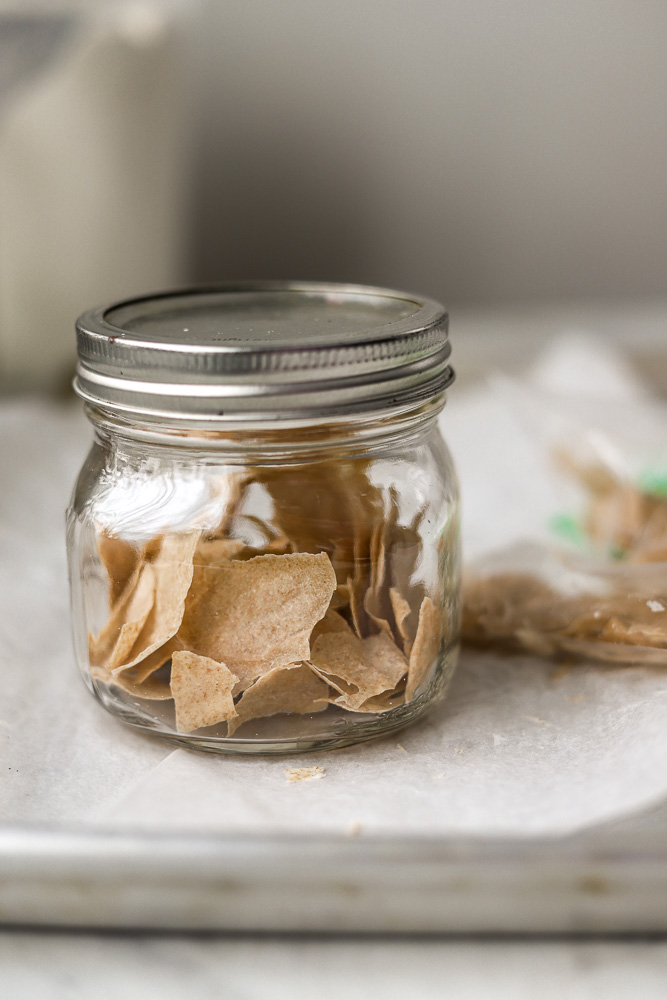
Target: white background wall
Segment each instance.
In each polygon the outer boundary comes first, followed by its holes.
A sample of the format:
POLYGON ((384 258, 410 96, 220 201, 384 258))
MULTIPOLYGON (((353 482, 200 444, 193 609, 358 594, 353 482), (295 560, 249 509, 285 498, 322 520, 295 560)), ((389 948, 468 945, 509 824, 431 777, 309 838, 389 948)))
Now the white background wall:
POLYGON ((589 297, 663 296, 667 289, 667 0, 282 0, 206 0, 190 9, 194 32, 193 65, 197 76, 195 213, 193 227, 195 277, 212 279, 239 276, 323 277, 377 282, 423 291, 455 303, 489 303, 589 297))
MULTIPOLYGON (((144 0, 179 15, 186 39, 188 125, 179 147, 191 161, 190 183, 180 198, 187 224, 183 237, 184 280, 271 276, 369 281, 417 290, 462 305, 667 296, 667 0, 144 0)), ((93 12, 122 5, 121 0, 0 0, 0 12, 71 8, 93 12)))

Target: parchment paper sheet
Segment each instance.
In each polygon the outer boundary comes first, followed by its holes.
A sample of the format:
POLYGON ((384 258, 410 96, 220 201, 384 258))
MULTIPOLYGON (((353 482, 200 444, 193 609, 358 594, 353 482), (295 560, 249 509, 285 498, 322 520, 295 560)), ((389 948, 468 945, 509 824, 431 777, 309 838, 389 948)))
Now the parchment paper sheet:
MULTIPOLYGON (((589 666, 563 667, 535 659, 465 653, 446 701, 422 722, 386 740, 332 753, 285 758, 229 759, 178 750, 125 728, 94 702, 78 677, 70 640, 64 545, 64 507, 91 433, 77 406, 66 408, 33 401, 9 401, 0 406, 0 747, 0 822, 168 830, 359 834, 484 835, 524 836, 567 833, 659 803, 667 794, 667 671, 589 666), (322 779, 289 784, 284 769, 316 765, 325 770, 322 779)), ((457 396, 455 387, 442 422, 460 468, 464 497, 464 536, 469 552, 518 536, 532 518, 539 528, 542 484, 534 481, 529 512, 514 509, 520 491, 513 476, 525 473, 524 443, 510 429, 511 422, 489 412, 489 393, 482 388, 457 396), (488 493, 490 476, 506 502, 488 493)))

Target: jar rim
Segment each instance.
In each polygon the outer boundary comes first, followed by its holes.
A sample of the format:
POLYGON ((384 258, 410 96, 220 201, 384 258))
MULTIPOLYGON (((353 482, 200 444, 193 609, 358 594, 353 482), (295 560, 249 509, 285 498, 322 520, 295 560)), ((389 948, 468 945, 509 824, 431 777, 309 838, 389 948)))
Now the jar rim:
POLYGON ((74 389, 88 402, 129 416, 133 413, 149 419, 220 420, 315 419, 333 414, 374 411, 414 404, 441 393, 455 378, 449 362, 448 316, 441 304, 421 296, 371 286, 309 282, 255 281, 179 290, 122 301, 86 312, 76 323, 79 362, 74 389))

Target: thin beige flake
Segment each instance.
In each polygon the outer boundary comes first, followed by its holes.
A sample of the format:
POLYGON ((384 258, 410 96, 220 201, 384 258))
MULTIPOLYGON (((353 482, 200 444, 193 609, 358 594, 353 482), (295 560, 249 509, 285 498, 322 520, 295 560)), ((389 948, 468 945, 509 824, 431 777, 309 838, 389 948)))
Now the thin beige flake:
POLYGON ((178 651, 173 654, 171 672, 171 691, 174 699, 176 716, 176 727, 179 732, 189 732, 233 719, 236 714, 232 694, 232 690, 238 679, 225 664, 187 651, 178 651))
POLYGON ((109 579, 109 606, 113 607, 125 589, 140 560, 140 551, 136 545, 102 530, 98 533, 97 544, 99 557, 107 572, 109 579))
MULTIPOLYGON (((328 684, 341 695, 332 694, 330 701, 339 707, 351 712, 360 713, 379 714, 401 706, 405 704, 405 677, 403 677, 394 688, 373 696, 362 702, 356 697, 356 690, 339 679, 333 678, 328 678, 328 684)), ((325 675, 322 679, 327 679, 325 675)))
POLYGON ((260 553, 256 552, 254 554, 272 554, 279 555, 290 554, 294 552, 294 547, 291 541, 284 534, 274 538, 270 541, 266 543, 260 553))
POLYGON ((384 690, 393 689, 406 674, 408 670, 408 663, 402 652, 396 645, 392 638, 385 633, 381 633, 377 635, 368 637, 363 643, 364 649, 364 655, 372 671, 387 682, 384 690))
POLYGON ((426 679, 433 665, 439 649, 442 635, 441 620, 442 613, 429 597, 425 597, 420 609, 416 638, 411 651, 405 695, 406 702, 410 702, 419 688, 426 679))
POLYGON ((244 546, 236 558, 246 560, 253 558, 259 555, 265 555, 270 554, 279 555, 292 554, 295 548, 289 540, 281 536, 281 537, 273 539, 260 547, 256 546, 244 546))
POLYGON ((243 542, 235 539, 221 538, 201 538, 198 542, 194 553, 193 560, 193 565, 213 565, 221 561, 237 557, 244 550, 245 546, 243 542))
MULTIPOLYGON (((347 584, 338 584, 331 601, 331 609, 336 610, 349 606, 350 595, 350 591, 347 584)), ((335 556, 334 558, 334 570, 335 568, 335 556)))
POLYGON ((366 593, 364 600, 364 608, 369 619, 376 628, 393 638, 392 630, 388 619, 383 616, 379 599, 371 588, 366 593))
POLYGON ((370 574, 369 589, 372 593, 376 590, 379 576, 383 569, 380 564, 381 560, 382 538, 385 525, 383 521, 379 521, 374 527, 372 532, 370 544, 370 574))
POLYGON ((412 639, 408 627, 408 619, 411 613, 411 608, 408 602, 395 587, 391 587, 389 593, 390 599, 396 625, 397 632, 400 637, 405 654, 409 657, 412 645, 412 639))
MULTIPOLYGON (((549 585, 541 577, 544 567, 536 565, 535 572, 505 572, 473 577, 463 582, 463 637, 467 642, 517 648, 548 655, 567 653, 581 658, 620 663, 665 663, 667 644, 667 615, 665 611, 664 575, 658 566, 650 567, 644 564, 667 559, 667 497, 644 492, 602 464, 582 462, 568 450, 558 449, 554 455, 561 469, 576 479, 588 494, 588 507, 581 522, 584 537, 595 554, 596 567, 585 552, 581 558, 581 583, 590 573, 590 592, 561 593, 558 585, 549 585)), ((563 557, 567 573, 578 563, 575 555, 563 557)))
POLYGON ((354 576, 358 555, 369 565, 369 552, 372 529, 382 517, 381 493, 368 478, 369 462, 365 459, 348 459, 341 456, 333 460, 292 467, 288 470, 266 467, 256 471, 256 478, 261 480, 274 500, 275 510, 274 521, 299 552, 325 552, 330 555, 340 584, 345 584, 348 578, 354 576))
POLYGON ((664 562, 667 557, 667 498, 663 495, 641 490, 632 482, 618 475, 603 464, 582 462, 565 448, 557 448, 552 455, 560 469, 580 483, 589 495, 588 509, 584 520, 583 527, 590 541, 606 554, 613 552, 616 559, 620 554, 628 563, 664 562))
MULTIPOLYGON (((147 657, 141 661, 132 668, 132 675, 138 683, 142 683, 151 675, 167 663, 171 658, 174 652, 183 650, 184 646, 180 641, 177 636, 175 636, 157 649, 147 657)), ((117 674, 121 672, 123 668, 114 672, 117 674)))
POLYGON ((137 639, 145 625, 154 604, 156 586, 155 581, 155 574, 150 564, 145 564, 141 570, 136 589, 128 605, 125 613, 126 621, 121 627, 120 632, 106 664, 107 669, 112 671, 120 664, 125 663, 137 639))
POLYGON ((267 554, 283 555, 291 552, 293 547, 287 538, 280 536, 270 540, 260 548, 250 546, 240 539, 234 538, 205 538, 200 541, 195 552, 194 559, 195 566, 207 566, 220 564, 224 560, 230 559, 247 560, 258 555, 267 554))
POLYGON ((151 678, 141 685, 131 676, 124 674, 114 677, 106 668, 98 666, 92 666, 90 671, 92 679, 116 686, 137 697, 149 700, 168 700, 172 698, 170 687, 167 683, 151 678))
MULTIPOLYGON (((416 572, 422 550, 421 526, 425 511, 421 510, 409 526, 395 525, 391 534, 389 545, 389 571, 388 575, 389 587, 402 596, 409 606, 410 610, 403 623, 401 632, 396 624, 395 634, 398 639, 408 635, 406 655, 409 655, 410 639, 415 636, 417 628, 417 611, 421 606, 425 596, 424 584, 417 577, 416 572)), ((394 612, 390 596, 393 617, 394 612)))
POLYGON ((624 621, 616 617, 611 617, 600 633, 601 641, 620 643, 636 646, 653 647, 667 647, 667 631, 664 625, 651 626, 641 622, 634 621, 630 622, 624 621))
POLYGON ((493 643, 513 648, 517 647, 547 655, 560 651, 583 657, 612 662, 664 662, 667 645, 667 596, 651 587, 650 593, 629 595, 621 590, 601 596, 592 592, 566 598, 532 574, 506 573, 468 580, 464 588, 463 636, 467 640, 478 644, 493 643))
POLYGON ((366 685, 359 688, 359 696, 366 696, 363 702, 359 703, 359 697, 351 697, 345 692, 336 700, 336 704, 357 711, 383 711, 379 706, 380 699, 393 695, 396 699, 395 704, 401 703, 396 691, 408 672, 408 662, 389 634, 382 632, 363 640, 363 656, 368 669, 368 679, 366 685))
POLYGON ((160 535, 153 537, 142 546, 139 562, 144 561, 153 562, 160 551, 164 540, 164 536, 160 535))
POLYGON ((347 702, 356 702, 358 699, 358 690, 355 686, 348 683, 341 678, 326 672, 309 661, 308 666, 319 678, 327 684, 330 689, 329 696, 329 701, 335 704, 341 695, 347 702))
POLYGON ((251 478, 247 472, 233 472, 227 471, 224 476, 222 482, 226 496, 222 502, 223 508, 219 522, 214 532, 214 536, 226 539, 229 535, 232 521, 236 515, 240 504, 243 500, 245 489, 251 483, 251 478))
POLYGON ((120 687, 126 691, 140 698, 148 700, 168 700, 173 697, 169 684, 152 677, 150 677, 141 683, 134 683, 130 678, 123 674, 114 677, 112 683, 120 687))
POLYGON ((361 602, 360 596, 352 578, 348 578, 347 587, 349 594, 349 609, 353 627, 358 638, 361 638, 364 633, 363 628, 365 618, 363 616, 365 613, 361 602))
POLYGON ((316 623, 311 634, 310 640, 311 646, 319 636, 326 633, 339 632, 344 632, 349 633, 349 626, 341 614, 329 607, 326 613, 322 619, 316 623))
POLYGON ((92 665, 103 665, 107 660, 119 636, 121 627, 124 623, 128 606, 136 589, 141 570, 137 569, 126 586, 124 591, 111 610, 107 621, 97 634, 89 633, 89 660, 92 665))
POLYGON ((390 572, 390 555, 394 537, 398 529, 399 499, 396 489, 391 487, 389 493, 389 508, 383 521, 381 529, 380 540, 377 556, 377 565, 373 587, 376 598, 380 598, 382 594, 386 593, 390 572))
POLYGON ((129 661, 117 666, 128 668, 134 666, 154 652, 176 635, 182 622, 186 599, 193 577, 193 557, 199 538, 198 531, 185 534, 164 535, 158 554, 152 564, 156 581, 154 606, 143 629, 136 642, 129 661))
POLYGON ((339 687, 338 680, 343 681, 345 686, 335 703, 356 709, 364 702, 386 691, 394 689, 408 668, 407 662, 392 640, 384 633, 361 640, 350 631, 323 634, 314 642, 311 663, 321 677, 328 679, 333 687, 339 687))
MULTIPOLYGON (((359 638, 363 638, 369 634, 370 628, 370 621, 365 604, 366 596, 371 586, 371 580, 373 571, 372 540, 372 534, 376 527, 369 520, 368 512, 361 507, 357 513, 357 519, 353 524, 354 541, 353 546, 354 570, 353 575, 348 578, 347 584, 350 594, 350 609, 355 630, 359 638)), ((379 532, 377 535, 379 547, 379 532)))
POLYGON ((310 661, 321 676, 341 679, 355 691, 359 701, 365 700, 370 694, 359 696, 359 691, 368 683, 367 666, 363 657, 362 641, 348 629, 346 632, 326 633, 318 637, 313 645, 310 661))
POLYGON ((324 711, 328 707, 329 693, 328 685, 317 676, 304 664, 294 664, 275 668, 262 676, 250 687, 244 693, 236 705, 237 716, 229 722, 228 733, 229 737, 244 723, 254 719, 280 714, 306 714, 324 711))
POLYGON ((364 597, 363 606, 369 621, 376 628, 370 627, 371 632, 378 628, 392 638, 398 637, 394 630, 393 611, 388 592, 389 575, 390 571, 389 560, 392 540, 397 530, 398 508, 398 497, 393 486, 390 490, 389 510, 378 525, 371 544, 371 569, 369 585, 364 597))
POLYGON ((263 555, 244 561, 223 560, 216 566, 196 567, 191 592, 188 597, 179 637, 188 648, 226 663, 237 675, 242 683, 248 683, 272 668, 308 659, 310 652, 309 639, 314 626, 325 614, 336 586, 335 575, 327 554, 296 553, 283 555, 263 555))
POLYGON ((405 693, 404 692, 387 692, 369 699, 353 710, 360 713, 379 714, 393 709, 405 704, 405 693))
POLYGON ((89 655, 91 664, 109 666, 111 657, 116 664, 122 662, 122 656, 128 656, 145 623, 154 603, 155 587, 155 574, 150 564, 142 564, 137 566, 123 593, 114 606, 107 621, 98 634, 89 638, 89 655), (140 628, 136 628, 137 622, 141 622, 140 628))
MULTIPOLYGON (((464 580, 463 595, 463 635, 469 642, 483 643, 488 641, 505 642, 509 645, 515 640, 517 631, 528 628, 539 631, 555 629, 558 624, 554 617, 557 607, 556 594, 549 586, 534 576, 521 573, 504 573, 488 577, 472 577, 464 580)), ((581 606, 579 614, 587 612, 588 608, 581 606)), ((564 617, 560 627, 565 627, 568 623, 564 617)))

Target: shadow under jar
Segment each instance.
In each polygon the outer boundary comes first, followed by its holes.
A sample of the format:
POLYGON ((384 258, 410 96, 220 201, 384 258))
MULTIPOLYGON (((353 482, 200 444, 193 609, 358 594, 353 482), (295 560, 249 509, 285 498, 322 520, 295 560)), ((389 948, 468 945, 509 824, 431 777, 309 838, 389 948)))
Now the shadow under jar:
POLYGON ((68 548, 76 656, 87 684, 107 710, 133 726, 199 749, 231 753, 287 753, 344 746, 393 732, 421 716, 446 691, 457 657, 459 625, 459 544, 457 483, 449 454, 437 425, 451 380, 446 314, 437 303, 412 295, 361 286, 297 283, 246 283, 137 299, 86 313, 77 323, 79 361, 76 383, 96 436, 77 483, 68 513, 68 548))

